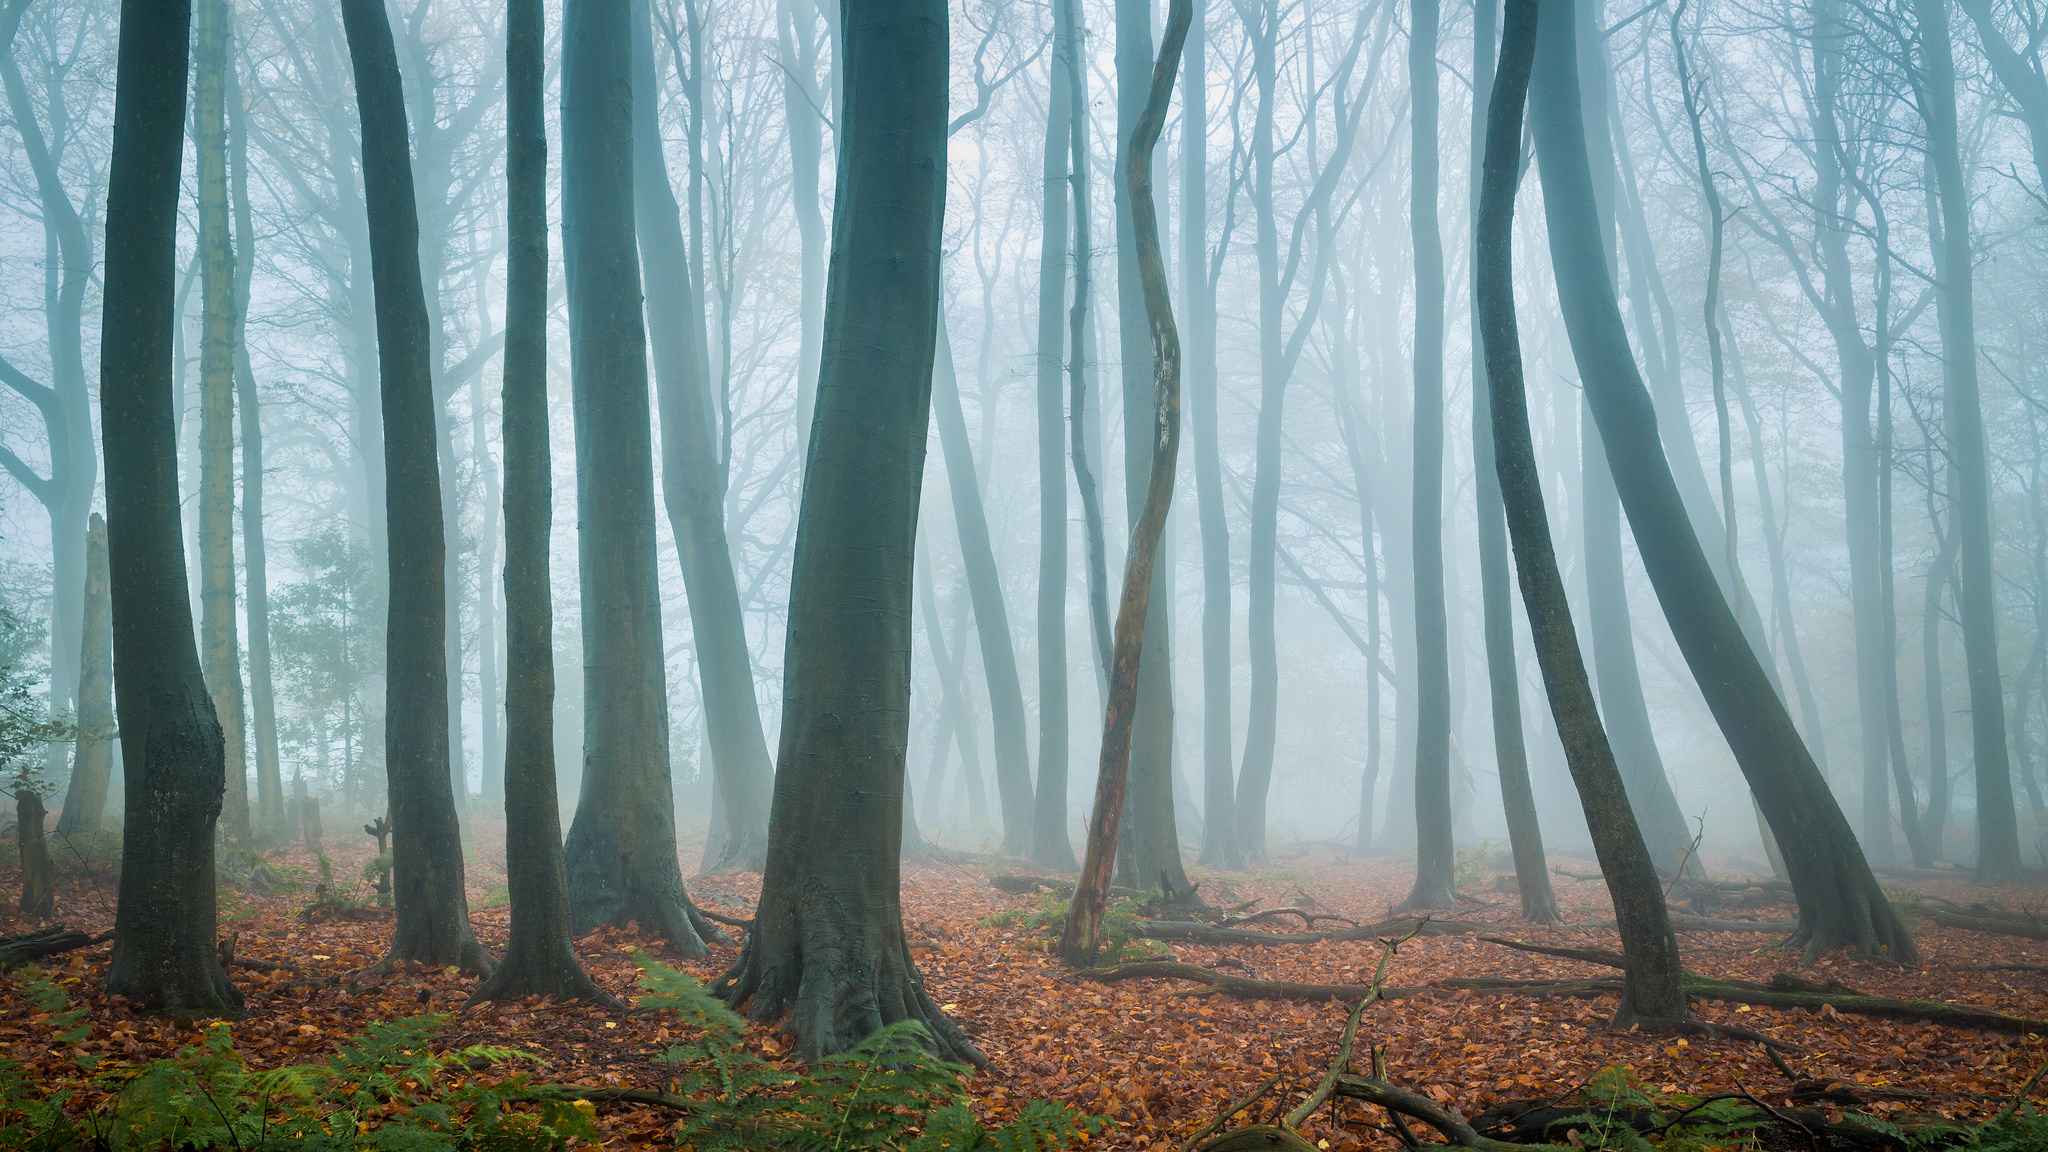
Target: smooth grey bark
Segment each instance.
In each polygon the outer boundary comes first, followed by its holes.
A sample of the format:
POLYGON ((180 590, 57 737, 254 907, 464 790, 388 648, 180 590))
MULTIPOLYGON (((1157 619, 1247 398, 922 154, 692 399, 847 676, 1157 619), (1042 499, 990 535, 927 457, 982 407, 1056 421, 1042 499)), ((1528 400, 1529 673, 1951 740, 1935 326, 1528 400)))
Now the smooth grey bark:
POLYGON ((1512 216, 1521 163, 1522 111, 1542 25, 1555 19, 1554 0, 1507 0, 1498 73, 1490 99, 1475 236, 1476 294, 1491 394, 1497 472, 1513 542, 1523 597, 1551 706, 1615 908, 1625 959, 1625 978, 1614 1026, 1696 1027, 1688 1009, 1680 957, 1651 855, 1636 827, 1616 758, 1604 735, 1551 540, 1529 421, 1514 301, 1512 216))
POLYGON ((941 799, 945 753, 955 741, 960 749, 963 780, 962 791, 967 803, 969 824, 979 831, 987 827, 987 812, 973 712, 966 695, 967 639, 964 631, 966 604, 956 595, 952 633, 956 642, 949 647, 941 621, 927 545, 921 543, 918 567, 920 605, 926 631, 927 644, 932 652, 941 689, 940 718, 936 728, 927 788, 936 813, 941 799))
MULTIPOLYGON (((1537 924, 1562 921, 1550 882, 1529 768, 1520 694, 1520 672, 1515 647, 1508 535, 1498 470, 1489 464, 1495 457, 1491 395, 1478 308, 1478 266, 1472 268, 1473 306, 1469 331, 1472 356, 1472 441, 1484 638, 1495 755, 1523 919, 1537 924)), ((1492 0, 1475 0, 1472 74, 1474 85, 1470 132, 1471 154, 1483 158, 1495 52, 1496 7, 1492 0)), ((1475 171, 1469 201, 1476 231, 1481 181, 1475 171)), ((1369 818, 1369 783, 1367 805, 1361 812, 1361 822, 1369 818)), ((1376 687, 1377 668, 1367 672, 1376 687)), ((1369 839, 1362 828, 1361 846, 1369 839)), ((1363 537, 1370 549, 1370 530, 1363 537)))
POLYGON ((1199 862, 1230 871, 1243 864, 1236 840, 1232 722, 1231 583, 1229 530, 1223 497, 1219 428, 1215 297, 1208 256, 1208 193, 1206 28, 1208 3, 1196 4, 1183 50, 1183 83, 1180 266, 1181 273, 1186 406, 1192 436, 1197 513, 1202 552, 1203 830, 1199 862))
POLYGON ((419 239, 405 104, 390 27, 382 0, 342 0, 342 14, 356 81, 366 209, 368 214, 384 432, 390 602, 387 616, 385 737, 396 921, 393 943, 384 963, 412 961, 488 974, 494 962, 472 935, 464 887, 464 866, 450 763, 445 651, 446 564, 426 299, 420 272, 419 239))
POLYGON ((569 0, 562 35, 562 211, 577 468, 578 547, 583 646, 584 764, 578 803, 564 849, 570 897, 579 935, 600 925, 638 922, 689 955, 708 951, 693 921, 679 866, 675 837, 665 666, 657 569, 647 338, 641 303, 642 270, 636 248, 632 64, 638 36, 631 4, 620 0, 569 0))
POLYGON ((112 144, 106 211, 106 260, 100 357, 112 630, 118 717, 126 738, 125 821, 113 950, 105 980, 109 992, 192 1013, 220 1013, 240 1008, 243 996, 228 979, 216 952, 215 830, 225 785, 221 733, 200 668, 186 574, 176 476, 176 432, 171 390, 178 216, 191 25, 188 0, 122 0, 112 144))
POLYGON ((1994 885, 2018 878, 2022 870, 1999 666, 1990 478, 1979 390, 1973 295, 1974 257, 1968 188, 1958 142, 1955 71, 1950 40, 1948 0, 1914 0, 1922 66, 1916 77, 1942 219, 1935 247, 1937 311, 1943 358, 1943 425, 1951 461, 1953 528, 1959 543, 1958 600, 1969 688, 1979 856, 1972 874, 1973 884, 1994 885))
POLYGON ((198 201, 197 252, 201 270, 202 309, 200 371, 200 481, 198 525, 201 596, 202 666, 221 726, 226 766, 222 834, 231 845, 246 846, 250 838, 244 697, 237 626, 233 538, 234 502, 234 358, 235 264, 230 221, 225 100, 231 17, 226 0, 198 0, 195 49, 194 122, 198 201))
MULTIPOLYGON (((1024 856, 1031 852, 1034 804, 1024 702, 1004 597, 961 403, 944 313, 938 317, 931 405, 945 463, 965 577, 974 612, 990 706, 997 786, 1003 823, 1001 850, 1005 855, 1024 856)), ((984 410, 984 421, 993 417, 984 410)))
POLYGON ((1671 629, 1783 850, 1802 914, 1795 938, 1811 955, 1843 945, 1906 964, 1918 959, 1915 945, 1874 878, 1842 814, 1728 602, 1690 522, 1657 436, 1657 415, 1633 358, 1600 243, 1582 125, 1576 53, 1572 49, 1572 0, 1543 0, 1539 59, 1532 90, 1532 110, 1551 250, 1566 327, 1629 523, 1671 629))
POLYGON ((81 631, 80 678, 76 693, 77 719, 71 774, 55 834, 61 837, 99 829, 109 789, 114 741, 112 657, 107 528, 97 512, 90 517, 87 535, 86 585, 82 598, 84 612, 81 631))
POLYGON ((506 759, 503 771, 510 923, 504 960, 472 994, 469 1003, 542 995, 615 1003, 583 970, 572 948, 573 928, 556 790, 553 713, 555 692, 550 574, 552 490, 547 393, 547 163, 543 0, 509 0, 506 13, 507 218, 506 325, 501 421, 505 473, 506 759))
POLYGON ((0 382, 36 406, 47 435, 49 474, 46 479, 0 444, 0 466, 37 499, 48 515, 52 542, 51 703, 53 714, 66 706, 82 672, 73 662, 81 647, 88 524, 98 471, 84 356, 84 299, 95 277, 95 252, 85 219, 64 188, 60 163, 73 116, 62 84, 48 85, 40 115, 14 56, 14 39, 31 0, 10 0, 0 11, 0 88, 6 95, 10 127, 17 133, 36 188, 36 211, 43 225, 46 251, 54 251, 54 266, 44 268, 46 330, 51 373, 47 382, 37 382, 0 356, 0 382))
POLYGON ((1411 177, 1410 226, 1415 288, 1413 387, 1413 484, 1411 490, 1411 538, 1416 600, 1418 725, 1414 774, 1418 875, 1401 909, 1456 908, 1450 767, 1451 699, 1443 545, 1444 337, 1445 292, 1442 241, 1438 226, 1440 101, 1436 58, 1440 13, 1436 0, 1412 0, 1408 60, 1411 97, 1411 177))
POLYGON ((819 52, 816 25, 819 13, 815 0, 777 0, 777 44, 782 67, 785 120, 791 151, 791 203, 797 219, 799 238, 799 345, 797 365, 797 441, 800 447, 809 443, 821 345, 825 282, 825 251, 827 238, 819 182, 822 151, 823 111, 830 99, 816 85, 819 52))
POLYGON ((941 1054, 986 1062, 926 992, 903 934, 899 863, 911 664, 914 542, 930 415, 931 378, 940 297, 947 113, 947 9, 942 0, 847 0, 844 6, 839 164, 819 387, 795 547, 786 648, 783 724, 770 827, 770 847, 753 931, 735 965, 713 985, 718 995, 759 1022, 781 1021, 810 1059, 842 1051, 889 1022, 917 1020, 941 1054))
POLYGON ((1066 824, 1070 755, 1070 728, 1066 620, 1069 551, 1063 384, 1067 268, 1070 254, 1067 186, 1073 110, 1071 72, 1077 59, 1066 3, 1054 3, 1055 26, 1041 176, 1043 180, 1036 339, 1036 400, 1040 550, 1037 595, 1038 758, 1031 858, 1045 867, 1072 872, 1077 866, 1066 824))
MULTIPOLYGON (((1180 854, 1173 787, 1174 707, 1171 650, 1172 599, 1166 590, 1166 567, 1153 567, 1131 739, 1128 804, 1118 840, 1118 874, 1127 885, 1143 890, 1159 889, 1172 899, 1193 895, 1180 854)), ((1152 353, 1128 174, 1119 163, 1115 176, 1118 324, 1125 442, 1124 486, 1127 522, 1135 528, 1143 511, 1154 449, 1152 353)), ((1117 141, 1128 144, 1142 117, 1154 70, 1150 0, 1117 0, 1115 7, 1115 67, 1117 82, 1117 141)))
MULTIPOLYGON (((1100 398, 1088 389, 1088 365, 1099 360, 1092 318, 1092 278, 1093 248, 1088 167, 1089 143, 1084 68, 1069 68, 1071 118, 1069 176, 1074 227, 1072 248, 1075 283, 1069 314, 1069 403, 1070 450, 1078 493, 1083 507, 1090 628, 1098 684, 1106 684, 1111 644, 1107 589, 1106 530, 1097 470, 1101 465, 1100 398)), ((1078 0, 1055 0, 1056 17, 1064 22, 1071 43, 1082 44, 1087 33, 1078 0)))
POLYGON ((705 367, 703 308, 687 273, 691 259, 667 171, 658 121, 651 25, 644 0, 632 0, 633 151, 633 204, 662 432, 662 491, 684 576, 696 650, 706 736, 722 820, 716 857, 707 852, 706 871, 748 871, 760 868, 766 859, 768 807, 773 771, 762 726, 742 606, 726 531, 717 427, 705 367))
POLYGON ((1943 652, 1943 595, 1956 578, 1955 566, 1959 540, 1952 528, 1944 531, 1931 483, 1929 497, 1929 520, 1937 542, 1937 551, 1925 575, 1922 611, 1922 658, 1929 795, 1924 825, 1930 858, 1937 863, 1945 860, 1944 841, 1950 802, 1951 784, 1947 755, 1947 711, 1944 691, 1943 652))

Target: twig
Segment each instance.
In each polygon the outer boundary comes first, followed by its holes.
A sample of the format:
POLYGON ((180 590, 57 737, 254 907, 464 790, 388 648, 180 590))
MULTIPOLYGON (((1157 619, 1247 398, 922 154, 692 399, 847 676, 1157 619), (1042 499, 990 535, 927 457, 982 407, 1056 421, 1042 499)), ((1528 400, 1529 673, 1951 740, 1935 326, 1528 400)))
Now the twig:
POLYGON ((2034 1089, 2048 1073, 2048 1060, 2044 1062, 2022 1086, 2014 1096, 1994 1118, 1990 1123, 1995 1125, 2009 1119, 2024 1103, 2034 1089))
POLYGON ((1298 1128, 1330 1097, 1338 1078, 1348 1066, 1363 1010, 1373 1001, 1369 998, 1358 1001, 1351 1009, 1344 1029, 1337 1054, 1328 1071, 1316 1088, 1304 1101, 1286 1114, 1282 1121, 1283 1126, 1292 1129, 1298 1128))
POLYGON ((1211 1121, 1181 1144, 1179 1152, 1188 1152, 1201 1141, 1216 1131, 1231 1118, 1248 1108, 1259 1100, 1282 1078, 1277 1074, 1269 1078, 1247 1097, 1216 1115, 1211 1121))

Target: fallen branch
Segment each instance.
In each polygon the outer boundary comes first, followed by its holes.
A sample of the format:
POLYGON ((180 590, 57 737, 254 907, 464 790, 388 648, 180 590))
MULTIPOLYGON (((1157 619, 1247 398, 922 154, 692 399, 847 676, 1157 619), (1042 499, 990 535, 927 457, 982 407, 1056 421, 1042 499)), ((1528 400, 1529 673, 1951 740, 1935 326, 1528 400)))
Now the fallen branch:
POLYGON ((1312 912, 1301 908, 1289 906, 1264 910, 1247 915, 1230 917, 1218 921, 1216 926, 1226 928, 1237 927, 1284 915, 1299 916, 1308 928, 1313 929, 1315 923, 1324 920, 1339 922, 1357 928, 1358 922, 1350 918, 1333 914, 1312 912))
POLYGON ((1984 933, 2016 937, 2038 941, 2048 941, 2048 921, 2012 913, 2000 913, 1980 904, 1964 909, 1960 906, 1928 902, 1917 910, 1921 916, 1940 926, 1984 933))
POLYGON ((56 955, 99 944, 111 939, 113 935, 112 930, 96 936, 57 924, 29 933, 0 940, 0 972, 52 955, 56 955))
POLYGON ((1067 978, 1109 983, 1135 979, 1170 979, 1190 981, 1206 985, 1206 994, 1218 994, 1253 1000, 1339 1001, 1359 1001, 1400 999, 1426 994, 1427 988, 1377 988, 1369 984, 1330 984, 1256 980, 1227 975, 1213 970, 1175 961, 1149 961, 1124 964, 1110 968, 1085 969, 1073 972, 1067 978))
MULTIPOLYGON (((1781 974, 1771 985, 1688 974, 1685 979, 1686 992, 1693 998, 1780 1008, 1833 1009, 1839 1013, 1924 1022, 2017 1035, 2048 1033, 2048 1020, 2022 1018, 1936 1001, 1911 1000, 1836 992, 1814 991, 1811 983, 1781 974)), ((1492 978, 1440 980, 1440 988, 1507 994, 1511 993, 1570 998, 1594 998, 1621 993, 1622 980, 1611 978, 1564 980, 1523 980, 1492 978)))
POLYGON ((1270 1077, 1247 1097, 1221 1111, 1207 1124, 1182 1143, 1179 1152, 1189 1152, 1196 1145, 1210 1135, 1236 1115, 1242 1112, 1260 1099, 1282 1078, 1278 1074, 1270 1077))
POLYGON ((1605 949, 1579 948, 1533 944, 1495 936, 1481 936, 1483 941, 1522 951, 1580 961, 1620 969, 1626 969, 1625 959, 1621 953, 1605 949))
POLYGON ((1521 1146, 1482 1136, 1456 1111, 1415 1093, 1375 1078, 1345 1075, 1338 1078, 1334 1087, 1334 1094, 1368 1102, 1395 1114, 1412 1117, 1432 1126, 1452 1145, 1490 1152, 1521 1152, 1521 1146))
POLYGON ((1346 929, 1307 933, 1271 933, 1182 921, 1139 921, 1131 926, 1130 936, 1166 941, 1216 945, 1281 945, 1338 941, 1374 940, 1397 934, 1443 935, 1492 931, 1499 926, 1438 918, 1404 917, 1346 929))

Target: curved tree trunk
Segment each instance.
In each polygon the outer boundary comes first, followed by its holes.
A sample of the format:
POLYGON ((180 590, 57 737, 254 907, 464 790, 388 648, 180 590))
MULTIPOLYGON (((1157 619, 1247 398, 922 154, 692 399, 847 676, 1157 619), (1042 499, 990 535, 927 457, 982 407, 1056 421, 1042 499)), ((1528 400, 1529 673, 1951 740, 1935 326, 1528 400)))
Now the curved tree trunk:
POLYGON ((1410 216, 1416 295, 1413 410, 1414 480, 1411 492, 1412 556, 1416 594, 1418 724, 1415 772, 1415 813, 1417 832, 1417 877, 1401 907, 1408 909, 1456 908, 1450 771, 1451 699, 1444 576, 1442 496, 1444 395, 1443 382, 1444 277, 1442 244, 1437 222, 1439 171, 1439 106, 1436 55, 1440 14, 1437 0, 1412 0, 1408 64, 1412 97, 1411 127, 1412 181, 1410 216))
POLYGON ((573 0, 565 7, 562 70, 562 210, 578 479, 579 559, 586 718, 580 796, 564 850, 577 931, 637 921, 689 955, 707 951, 690 915, 675 844, 665 667, 657 570, 651 424, 639 261, 636 250, 632 81, 635 35, 631 4, 612 0, 573 0))
POLYGON ((758 1021, 783 1021, 809 1058, 843 1051, 885 1024, 910 1018, 926 1025, 939 1052, 981 1062, 980 1054, 926 993, 902 930, 899 863, 910 674, 914 540, 926 445, 940 281, 946 125, 947 11, 941 0, 848 0, 844 7, 842 131, 819 387, 792 574, 782 732, 771 817, 769 850, 755 925, 736 964, 714 985, 719 995, 758 1021))
POLYGON ((510 925, 504 960, 471 996, 470 1003, 542 995, 599 1001, 612 999, 593 983, 575 956, 555 779, 553 710, 555 693, 550 576, 552 490, 547 393, 547 166, 543 0, 509 0, 506 16, 506 171, 508 206, 506 325, 501 422, 505 471, 506 747, 504 786, 510 925))
POLYGON ((472 936, 464 887, 464 868, 449 755, 444 615, 446 573, 427 313, 420 271, 418 233, 405 105, 388 18, 381 0, 343 0, 342 13, 354 70, 360 115, 365 198, 369 222, 383 412, 390 588, 387 622, 385 740, 397 923, 388 962, 407 960, 488 974, 493 961, 472 936))
POLYGON ((87 537, 86 585, 82 601, 84 609, 77 704, 77 724, 70 779, 56 831, 60 837, 100 828, 109 788, 114 746, 114 727, 107 532, 104 520, 96 513, 90 518, 87 537))
POLYGON ((1839 808, 1724 596, 1691 525, 1658 439, 1655 412, 1634 361, 1599 241, 1581 120, 1576 55, 1572 49, 1572 0, 1543 0, 1542 41, 1531 104, 1552 254, 1566 327, 1630 526, 1675 637, 1780 843, 1802 912, 1798 939, 1812 954, 1844 945, 1906 963, 1918 959, 1913 941, 1877 884, 1839 808))
POLYGON ((191 25, 188 3, 123 0, 106 217, 106 258, 101 345, 102 436, 105 455, 111 613, 119 720, 126 737, 125 823, 113 952, 106 977, 107 991, 188 1012, 215 1013, 239 1008, 243 999, 220 965, 216 949, 215 827, 221 808, 225 772, 220 730, 198 661, 182 543, 171 388, 178 213, 191 25))
MULTIPOLYGON (((1512 257, 1512 213, 1521 160, 1522 110, 1539 37, 1538 0, 1507 0, 1499 70, 1491 96, 1475 239, 1476 295, 1491 393, 1496 469, 1506 509, 1524 601, 1552 709, 1613 901, 1625 959, 1624 985, 1614 1024, 1679 1025, 1690 1020, 1680 958, 1653 862, 1633 818, 1619 768, 1600 721, 1552 544, 1528 417, 1514 300, 1512 257)), ((1543 0, 1543 20, 1551 20, 1554 0, 1543 0)))
POLYGON ((742 607, 725 527, 716 425, 704 365, 702 302, 694 295, 679 209, 668 178, 658 121, 651 30, 644 0, 632 3, 633 145, 633 201, 662 429, 663 495, 684 576, 705 710, 705 733, 723 821, 716 858, 707 855, 706 870, 754 871, 765 863, 769 795, 773 774, 762 726, 742 607))
MULTIPOLYGON (((1497 469, 1489 466, 1495 456, 1490 392, 1480 317, 1475 306, 1471 314, 1473 451, 1484 635, 1495 752, 1523 919, 1538 923, 1554 923, 1563 919, 1552 891, 1529 770, 1520 696, 1519 670, 1514 641, 1512 591, 1505 513, 1497 469)), ((1475 7, 1471 154, 1483 157, 1494 57, 1496 8, 1490 0, 1478 0, 1475 7)), ((1480 172, 1471 173, 1471 204, 1475 225, 1481 187, 1480 172)), ((1476 302, 1478 268, 1474 265, 1472 283, 1476 302)), ((1368 675, 1377 680, 1377 669, 1368 669, 1368 675)))

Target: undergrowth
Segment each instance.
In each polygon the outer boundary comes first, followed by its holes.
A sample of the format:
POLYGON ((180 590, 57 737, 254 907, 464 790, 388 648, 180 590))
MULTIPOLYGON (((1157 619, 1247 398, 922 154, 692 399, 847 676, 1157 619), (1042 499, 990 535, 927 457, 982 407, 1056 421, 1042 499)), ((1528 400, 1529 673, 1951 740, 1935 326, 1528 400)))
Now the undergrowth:
MULTIPOLYGON (((1160 890, 1152 890, 1137 898, 1120 898, 1104 913, 1103 930, 1104 946, 1097 963, 1104 966, 1171 955, 1171 949, 1161 942, 1131 935, 1134 928, 1143 918, 1140 913, 1155 908, 1164 898, 1160 890)), ((1030 912, 1008 911, 994 914, 976 922, 983 927, 1021 926, 1046 936, 1049 949, 1056 947, 1068 914, 1069 900, 1048 891, 1040 895, 1038 910, 1030 912)))
MULTIPOLYGON (((449 1048, 437 1040, 450 1018, 429 1014, 373 1023, 323 1062, 264 1069, 251 1067, 227 1023, 216 1023, 171 1057, 132 1066, 104 1064, 83 1053, 71 1061, 87 1073, 82 1085, 51 1088, 27 1065, 0 1059, 0 1148, 39 1152, 124 1152, 229 1149, 246 1152, 546 1152, 600 1139, 593 1106, 574 1087, 533 1083, 528 1070, 543 1063, 534 1053, 486 1045, 449 1048)), ((909 1021, 883 1028, 852 1051, 797 1070, 773 1064, 747 1047, 747 1024, 688 976, 642 956, 642 1008, 675 1011, 696 1038, 673 1046, 656 1059, 674 1070, 666 1097, 683 1118, 672 1132, 676 1147, 703 1152, 1054 1152, 1105 1123, 1060 1104, 1032 1101, 996 1128, 977 1122, 967 1101, 967 1068, 931 1056, 922 1027, 909 1021)), ((72 1009, 62 985, 31 967, 14 977, 15 990, 42 1015, 53 1049, 77 1044, 89 1035, 85 1008, 72 1009)))

